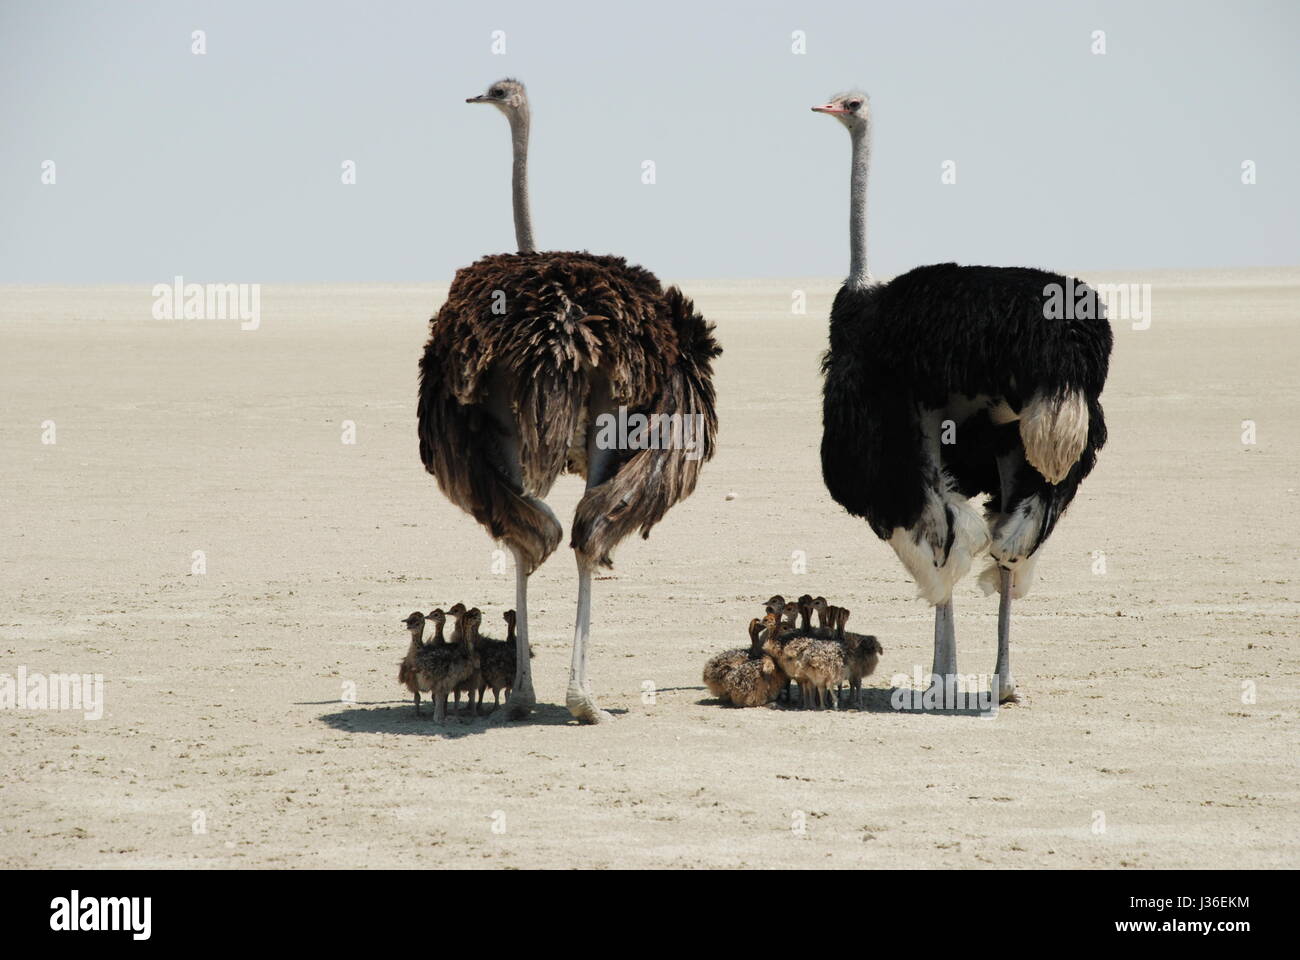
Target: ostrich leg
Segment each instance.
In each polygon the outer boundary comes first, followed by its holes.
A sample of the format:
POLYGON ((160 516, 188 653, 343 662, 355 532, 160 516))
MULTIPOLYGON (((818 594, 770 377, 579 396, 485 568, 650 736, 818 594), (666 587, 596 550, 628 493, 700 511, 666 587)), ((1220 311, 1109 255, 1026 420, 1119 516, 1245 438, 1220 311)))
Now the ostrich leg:
POLYGON ((566 700, 566 705, 573 716, 583 722, 597 723, 612 719, 610 714, 599 708, 591 692, 587 671, 587 655, 590 635, 592 570, 580 555, 578 559, 579 571, 578 597, 574 641, 566 700))
POLYGON ((528 577, 524 560, 519 550, 511 550, 514 557, 516 576, 516 670, 513 686, 508 696, 504 710, 494 710, 493 717, 496 722, 524 719, 530 714, 536 702, 532 680, 527 608, 527 585, 528 577))
POLYGON ((948 700, 949 684, 955 690, 957 663, 954 617, 952 600, 950 598, 944 602, 935 606, 934 656, 931 674, 931 690, 945 708, 951 705, 948 700))
MULTIPOLYGON (((587 671, 588 649, 590 637, 592 574, 597 561, 585 549, 575 549, 579 579, 573 651, 566 700, 566 705, 573 716, 584 723, 599 723, 613 719, 610 714, 599 707, 592 693, 587 671)), ((601 380, 593 385, 589 399, 586 477, 586 492, 590 491, 611 479, 619 471, 618 452, 602 447, 598 425, 604 415, 616 416, 617 406, 610 395, 608 385, 601 380)))
POLYGON ((998 651, 992 692, 999 702, 1015 701, 1016 697, 1015 681, 1011 671, 1009 643, 1011 604, 1011 571, 1002 566, 999 570, 1000 580, 1000 595, 998 629, 998 651))
MULTIPOLYGON (((1012 594, 1012 571, 1008 566, 1000 564, 998 569, 1000 594, 998 628, 998 649, 992 693, 999 703, 1016 700, 1015 682, 1011 671, 1009 641, 1012 594)), ((1025 468, 1024 453, 1017 447, 996 459, 1000 482, 1001 508, 1004 514, 1010 513, 1014 506, 1013 499, 1019 473, 1025 468)))

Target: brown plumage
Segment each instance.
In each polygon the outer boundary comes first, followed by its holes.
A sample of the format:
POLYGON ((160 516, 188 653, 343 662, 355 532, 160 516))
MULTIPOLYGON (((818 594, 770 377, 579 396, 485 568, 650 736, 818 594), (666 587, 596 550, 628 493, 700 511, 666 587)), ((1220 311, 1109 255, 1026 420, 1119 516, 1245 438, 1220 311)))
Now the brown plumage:
MULTIPOLYGON (((521 637, 527 640, 526 579, 561 543, 561 525, 542 499, 565 470, 584 476, 588 486, 575 511, 570 541, 579 563, 579 604, 568 703, 575 716, 592 723, 607 717, 595 704, 587 685, 586 666, 592 568, 611 565, 614 546, 636 529, 645 537, 667 510, 693 492, 701 465, 713 455, 717 424, 711 362, 721 351, 708 324, 676 286, 664 290, 653 274, 618 257, 576 252, 534 252, 527 200, 526 163, 530 112, 522 83, 501 80, 470 102, 494 104, 510 121, 514 154, 514 207, 519 253, 488 255, 455 273, 446 301, 433 319, 420 365, 418 428, 421 460, 444 494, 511 549, 516 561, 516 603, 521 637), (622 408, 631 416, 644 414, 702 423, 701 434, 689 436, 694 448, 634 449, 627 442, 610 447, 598 441, 598 419, 622 408)), ((530 670, 523 661, 509 705, 512 718, 527 714, 533 700, 530 670)))
POLYGON ((761 626, 759 620, 751 620, 750 628, 751 648, 732 648, 716 655, 706 662, 703 672, 703 682, 714 696, 724 700, 728 699, 727 679, 731 672, 750 658, 756 632, 756 625, 761 626))
POLYGON ((745 659, 727 673, 723 682, 725 699, 737 707, 756 707, 772 702, 786 682, 786 677, 772 656, 764 652, 762 637, 763 625, 758 619, 752 619, 749 626, 751 646, 745 659))
POLYGON ((479 668, 478 657, 472 639, 482 615, 475 609, 465 613, 457 627, 460 636, 458 641, 441 645, 426 644, 417 652, 415 668, 419 689, 429 691, 435 702, 435 720, 440 723, 445 720, 448 697, 459 687, 475 675, 479 668))
POLYGON ((710 361, 720 353, 713 331, 676 287, 664 291, 654 275, 615 256, 556 252, 490 255, 457 272, 444 305, 433 320, 421 364, 419 426, 421 459, 447 497, 475 517, 493 536, 522 551, 530 573, 557 547, 563 534, 553 514, 539 501, 566 468, 586 476, 585 458, 570 452, 588 441, 578 428, 595 429, 587 418, 593 399, 645 413, 705 415, 700 458, 688 459, 686 450, 619 450, 600 483, 588 491, 575 512, 571 547, 598 564, 610 567, 615 544, 638 527, 645 537, 671 506, 693 492, 700 465, 711 457, 717 424, 710 361), (502 291, 506 313, 491 312, 502 291), (506 408, 513 422, 501 423, 506 408), (503 395, 490 404, 493 390, 503 395))
POLYGON ((404 685, 413 695, 416 714, 420 716, 420 693, 430 690, 429 685, 423 685, 417 670, 418 657, 424 646, 422 637, 425 621, 424 614, 415 611, 402 622, 410 634, 410 641, 407 653, 403 660, 399 663, 398 682, 404 685))

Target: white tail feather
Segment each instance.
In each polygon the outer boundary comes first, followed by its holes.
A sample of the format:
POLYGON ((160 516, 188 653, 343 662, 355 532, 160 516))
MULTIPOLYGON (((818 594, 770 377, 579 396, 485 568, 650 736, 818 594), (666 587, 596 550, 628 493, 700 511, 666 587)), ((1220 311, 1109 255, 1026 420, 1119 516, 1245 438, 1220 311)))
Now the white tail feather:
POLYGON ((1089 417, 1086 399, 1080 391, 1076 390, 1053 397, 1036 394, 1023 409, 1020 419, 1020 433, 1027 461, 1052 484, 1060 483, 1078 460, 1087 442, 1089 417))

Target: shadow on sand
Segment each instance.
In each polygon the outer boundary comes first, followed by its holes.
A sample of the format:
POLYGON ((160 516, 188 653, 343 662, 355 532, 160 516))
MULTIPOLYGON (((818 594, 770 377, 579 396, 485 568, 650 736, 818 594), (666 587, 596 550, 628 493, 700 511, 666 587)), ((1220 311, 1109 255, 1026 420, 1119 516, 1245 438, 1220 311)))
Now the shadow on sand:
MULTIPOLYGON (((378 733, 455 738, 485 733, 493 729, 507 729, 517 726, 550 726, 579 725, 577 721, 564 706, 539 703, 526 720, 494 723, 492 711, 478 716, 454 713, 450 707, 444 723, 440 724, 433 719, 433 705, 426 701, 421 706, 422 714, 417 717, 410 699, 382 704, 364 704, 321 716, 318 720, 337 730, 352 733, 378 733)), ((615 709, 608 711, 617 716, 628 711, 615 709)))

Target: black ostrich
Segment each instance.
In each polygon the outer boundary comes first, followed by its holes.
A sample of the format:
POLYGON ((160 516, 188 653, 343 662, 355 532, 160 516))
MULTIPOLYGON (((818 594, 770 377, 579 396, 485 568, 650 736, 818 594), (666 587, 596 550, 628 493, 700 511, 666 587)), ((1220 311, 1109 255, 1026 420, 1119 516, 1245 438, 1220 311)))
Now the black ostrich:
POLYGON ((832 497, 890 544, 918 585, 920 596, 936 607, 933 685, 955 691, 956 655, 951 589, 986 548, 994 560, 978 579, 985 593, 1001 592, 994 694, 1002 701, 1016 698, 1009 653, 1010 600, 1029 591, 1039 550, 1093 466, 1107 435, 1099 399, 1107 374, 1113 334, 1093 291, 1078 280, 1036 269, 938 264, 916 268, 886 283, 873 283, 867 270, 865 224, 870 144, 870 105, 865 94, 851 91, 811 109, 837 117, 851 133, 853 154, 851 189, 851 269, 831 308, 829 348, 823 360, 824 388, 823 479, 832 497), (1092 300, 1088 319, 1060 319, 1046 306, 1067 291, 1092 300), (988 494, 983 517, 967 501, 988 494))
POLYGON ((518 254, 489 255, 457 271, 445 302, 433 319, 420 366, 418 425, 421 459, 445 495, 511 548, 516 567, 516 673, 502 719, 522 719, 534 708, 527 596, 527 578, 561 542, 562 526, 543 499, 562 472, 583 475, 587 488, 575 511, 570 541, 578 563, 578 602, 566 704, 578 720, 593 723, 608 719, 593 695, 587 674, 593 570, 611 564, 613 547, 635 530, 645 536, 670 508, 693 493, 701 465, 712 456, 717 425, 711 361, 721 353, 709 325, 677 287, 663 288, 655 275, 616 256, 534 251, 525 177, 530 111, 523 83, 506 78, 467 102, 494 104, 510 122, 514 158, 512 187, 518 254), (650 420, 623 443, 604 428, 623 412, 650 420))

